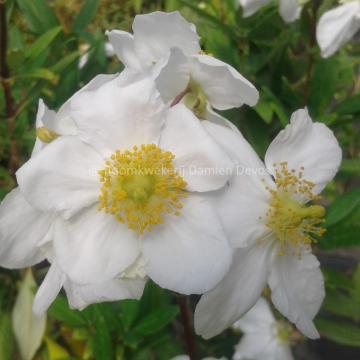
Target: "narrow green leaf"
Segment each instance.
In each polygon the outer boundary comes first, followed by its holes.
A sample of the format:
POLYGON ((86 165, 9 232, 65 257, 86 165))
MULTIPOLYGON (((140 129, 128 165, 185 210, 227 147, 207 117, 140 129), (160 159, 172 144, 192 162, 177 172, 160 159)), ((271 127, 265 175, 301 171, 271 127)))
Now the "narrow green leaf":
POLYGON ((81 53, 80 51, 76 51, 67 55, 55 64, 56 65, 51 66, 50 70, 54 73, 61 73, 76 61, 78 60, 81 55, 81 53))
POLYGON ((58 22, 53 12, 49 6, 49 2, 46 0, 17 0, 17 3, 20 9, 22 14, 26 20, 30 28, 34 33, 41 34, 58 25, 58 22))
POLYGON ((122 314, 122 321, 125 328, 125 329, 129 329, 134 323, 139 313, 140 303, 140 301, 136 300, 124 300, 121 302, 122 314))
POLYGON ((347 99, 342 102, 336 107, 335 111, 340 115, 346 115, 358 113, 360 112, 360 94, 357 95, 349 99, 347 99))
POLYGON ((21 78, 29 79, 27 78, 40 79, 45 80, 55 84, 57 83, 59 78, 58 76, 48 69, 43 68, 39 68, 37 69, 31 70, 24 74, 19 75, 15 78, 18 79, 23 79, 21 78))
POLYGON ((107 325, 105 317, 102 315, 101 311, 98 311, 96 305, 94 305, 95 319, 95 325, 96 333, 93 339, 93 346, 95 358, 97 360, 108 360, 113 358, 113 347, 109 329, 107 325))
POLYGON ((178 314, 178 307, 173 305, 168 305, 157 310, 153 312, 141 320, 139 324, 134 328, 134 332, 141 335, 145 336, 153 334, 159 331, 171 322, 178 314))
POLYGON ((315 323, 322 336, 324 336, 333 341, 343 345, 349 346, 360 347, 360 328, 350 323, 342 321, 319 318, 320 319, 315 320, 315 323))
POLYGON ((329 227, 334 225, 338 223, 344 219, 352 213, 360 203, 360 189, 357 189, 350 191, 339 197, 331 204, 327 211, 326 218, 326 226, 329 227))
POLYGON ((6 313, 2 313, 4 314, 0 314, 0 359, 3 360, 12 360, 14 355, 14 339, 12 329, 11 318, 10 314, 6 313))
POLYGON ((85 3, 75 18, 73 26, 73 31, 76 32, 83 31, 90 22, 92 21, 96 14, 99 4, 99 0, 86 0, 85 3))
POLYGON ((40 56, 43 52, 47 50, 56 37, 61 31, 62 30, 60 26, 58 26, 49 30, 41 36, 27 49, 25 53, 26 59, 30 62, 34 61, 36 58, 40 56))
POLYGON ((48 311, 49 316, 58 320, 70 326, 75 328, 79 327, 83 327, 87 325, 87 321, 86 320, 80 311, 70 309, 68 304, 65 298, 61 297, 57 297, 57 298, 51 306, 48 311))

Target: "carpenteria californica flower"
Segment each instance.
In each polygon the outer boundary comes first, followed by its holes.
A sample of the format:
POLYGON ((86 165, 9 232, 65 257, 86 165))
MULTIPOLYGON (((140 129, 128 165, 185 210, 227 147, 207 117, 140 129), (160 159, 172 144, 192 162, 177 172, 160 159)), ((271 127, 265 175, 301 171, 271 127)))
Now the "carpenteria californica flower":
POLYGON ((352 39, 355 34, 360 30, 360 1, 358 0, 352 1, 346 0, 344 1, 340 1, 341 5, 324 13, 319 20, 316 31, 317 41, 321 50, 321 53, 324 58, 330 57, 332 55, 347 42, 352 39))
POLYGON ((222 118, 214 112, 212 108, 223 110, 247 104, 252 106, 257 103, 259 95, 255 87, 231 66, 202 52, 199 43, 199 37, 193 24, 189 23, 177 12, 168 13, 160 12, 155 12, 144 15, 137 15, 133 23, 133 34, 118 30, 108 32, 109 39, 119 59, 124 63, 129 79, 141 76, 149 76, 153 78, 163 99, 166 103, 176 103, 181 100, 198 118, 224 122, 222 118))
POLYGON ((59 136, 33 157, 16 173, 21 193, 30 204, 39 210, 56 215, 53 227, 53 242, 56 265, 73 283, 86 286, 105 283, 115 278, 126 278, 137 279, 147 275, 161 286, 186 294, 204 292, 214 287, 228 271, 232 256, 232 252, 212 201, 214 191, 223 187, 229 178, 229 174, 200 174, 188 171, 189 167, 231 168, 234 164, 200 124, 197 118, 182 103, 168 110, 164 105, 152 79, 144 79, 124 87, 117 77, 94 90, 83 91, 70 101, 70 116, 77 128, 77 136, 59 136))
POLYGON ((202 296, 195 312, 195 327, 197 332, 207 339, 214 336, 233 324, 256 303, 266 285, 270 286, 272 302, 279 311, 298 327, 300 331, 309 338, 318 338, 318 333, 313 323, 313 319, 320 307, 324 296, 323 278, 316 257, 311 254, 311 244, 323 234, 322 224, 325 211, 322 206, 308 203, 318 200, 319 194, 336 173, 341 161, 341 150, 332 132, 323 123, 313 123, 306 110, 298 110, 292 115, 290 124, 278 134, 269 147, 265 156, 265 166, 240 134, 208 122, 204 125, 210 133, 217 133, 217 138, 233 159, 244 166, 257 170, 250 175, 234 176, 219 198, 217 204, 230 240, 236 249, 230 271, 215 289, 202 296))
MULTIPOLYGON (((52 241, 53 237, 53 226, 55 219, 54 214, 37 210, 26 201, 18 187, 6 196, 0 206, 0 265, 9 268, 21 268, 31 266, 45 259, 51 263, 50 269, 36 296, 34 304, 34 311, 39 314, 44 312, 57 295, 63 286, 68 296, 69 303, 72 308, 83 308, 92 303, 103 301, 118 300, 126 298, 139 298, 142 294, 146 278, 138 279, 130 278, 128 273, 126 277, 111 279, 103 283, 85 284, 75 284, 57 265, 52 241)), ((70 115, 70 101, 66 102, 57 113, 48 109, 40 99, 36 123, 37 137, 32 155, 33 158, 50 143, 60 136, 71 135, 76 135, 77 129, 70 115)), ((74 98, 83 91, 94 90, 112 79, 117 75, 99 75, 72 97, 74 98)))
POLYGON ((290 345, 292 331, 292 327, 286 322, 276 320, 267 302, 264 298, 260 298, 257 302, 254 307, 249 310, 244 316, 233 325, 234 329, 243 331, 243 336, 236 347, 232 360, 293 360, 290 345))
MULTIPOLYGON (((305 1, 297 0, 279 0, 279 12, 284 21, 288 23, 296 21, 300 16, 302 6, 301 4, 305 1)), ((239 0, 240 3, 243 9, 243 16, 248 17, 252 15, 258 11, 263 6, 268 4, 272 0, 239 0)))

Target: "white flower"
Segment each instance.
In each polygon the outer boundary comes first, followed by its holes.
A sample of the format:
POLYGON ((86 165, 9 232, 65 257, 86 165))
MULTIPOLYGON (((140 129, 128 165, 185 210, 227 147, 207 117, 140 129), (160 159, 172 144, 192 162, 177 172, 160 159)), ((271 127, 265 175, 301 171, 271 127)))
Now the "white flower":
POLYGON ((241 330, 244 334, 236 348, 233 356, 233 360, 266 360, 270 359, 279 360, 293 360, 290 345, 291 327, 287 324, 281 321, 277 321, 272 313, 268 303, 264 298, 260 298, 254 306, 239 320, 233 326, 233 328, 241 330))
MULTIPOLYGON (((279 12, 284 21, 288 23, 296 21, 300 16, 302 8, 301 1, 297 0, 279 0, 279 12)), ((248 17, 252 15, 256 12, 262 7, 270 2, 270 0, 238 0, 243 8, 243 16, 248 17)))
POLYGON ((321 50, 321 53, 324 58, 330 57, 332 55, 355 35, 360 29, 360 0, 354 0, 356 1, 344 2, 344 4, 326 12, 321 17, 317 26, 316 33, 317 41, 321 50))
MULTIPOLYGON (((40 211, 29 204, 21 193, 20 189, 16 188, 7 195, 0 205, 0 265, 9 268, 22 268, 31 266, 45 259, 52 263, 51 267, 35 298, 34 311, 38 314, 42 314, 56 297, 60 290, 64 285, 71 308, 83 308, 92 303, 96 302, 140 297, 145 283, 145 275, 143 279, 133 278, 120 279, 114 278, 105 283, 81 285, 75 283, 57 266, 52 243, 55 217, 52 213, 40 211)), ((40 100, 36 120, 37 137, 32 154, 33 158, 48 145, 60 136, 77 134, 77 128, 70 115, 70 101, 66 102, 57 113, 48 109, 42 100, 40 100)), ((72 97, 74 99, 84 91, 94 90, 116 77, 116 75, 99 75, 72 97)))
POLYGON ((216 132, 218 140, 238 164, 240 169, 251 169, 249 175, 241 174, 230 180, 229 186, 218 199, 218 207, 229 238, 236 250, 230 271, 215 289, 202 296, 195 312, 195 327, 197 332, 206 338, 210 338, 230 326, 255 304, 267 284, 270 288, 272 300, 276 308, 293 323, 309 338, 318 338, 318 333, 312 321, 319 309, 324 296, 323 278, 316 257, 311 254, 311 242, 323 233, 321 226, 324 209, 318 205, 308 205, 309 200, 317 200, 319 194, 336 173, 341 161, 341 150, 332 132, 323 123, 313 123, 306 110, 298 110, 292 115, 290 124, 278 134, 267 150, 264 165, 241 135, 219 126, 207 122, 203 124, 211 134, 216 132))
POLYGON ((212 112, 210 106, 217 109, 222 110, 240 106, 244 103, 253 106, 257 103, 259 95, 254 86, 241 75, 233 67, 202 52, 199 43, 199 39, 194 25, 189 23, 177 12, 167 13, 156 12, 148 14, 136 16, 133 25, 133 35, 123 31, 115 30, 108 32, 109 39, 113 46, 116 54, 126 67, 126 71, 132 81, 134 77, 145 76, 150 76, 155 79, 159 91, 164 101, 169 103, 178 102, 183 96, 183 101, 199 118, 220 118, 212 112))
MULTIPOLYGON (((74 284, 87 286, 135 276, 139 258, 144 260, 143 272, 163 287, 187 294, 204 292, 215 286, 228 270, 232 255, 223 227, 211 202, 212 192, 224 186, 230 175, 218 174, 197 174, 192 172, 192 168, 233 168, 233 163, 208 134, 189 110, 180 104, 167 112, 151 80, 147 79, 123 87, 119 77, 94 90, 85 91, 73 98, 70 104, 70 114, 77 128, 77 136, 60 136, 20 168, 17 174, 19 186, 26 200, 41 211, 56 215, 53 234, 55 266, 52 270, 55 277, 60 277, 58 285, 64 281, 61 277, 63 272, 74 284)), ((48 283, 54 283, 50 273, 48 283)))

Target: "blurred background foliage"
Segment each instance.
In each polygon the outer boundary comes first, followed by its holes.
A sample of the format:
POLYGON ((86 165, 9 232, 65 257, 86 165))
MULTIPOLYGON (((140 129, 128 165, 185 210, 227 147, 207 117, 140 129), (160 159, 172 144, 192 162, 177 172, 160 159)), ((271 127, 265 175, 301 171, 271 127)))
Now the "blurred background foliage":
MULTIPOLYGON (((358 37, 330 59, 321 59, 315 40, 315 24, 322 12, 336 4, 333 0, 310 0, 303 9, 301 20, 289 25, 279 17, 276 3, 271 3, 251 18, 243 19, 237 0, 40 0, 0 0, 0 6, 6 6, 7 40, 6 54, 2 48, 1 59, 7 58, 8 69, 2 72, 0 91, 0 199, 15 186, 14 171, 29 157, 35 138, 34 124, 38 100, 41 96, 49 107, 55 110, 75 92, 97 74, 121 71, 123 65, 114 57, 107 57, 105 49, 105 29, 118 29, 129 31, 135 14, 161 10, 168 11, 179 10, 186 19, 196 24, 205 51, 231 64, 256 85, 260 92, 260 101, 255 108, 244 107, 225 112, 226 116, 237 125, 261 156, 276 133, 288 123, 290 114, 301 106, 307 106, 313 118, 330 126, 341 143, 344 159, 339 175, 328 187, 322 201, 328 206, 325 237, 317 244, 315 251, 321 261, 326 283, 327 295, 316 322, 322 336, 320 341, 307 341, 299 335, 295 337, 293 349, 296 359, 360 359, 360 272, 359 268, 360 210, 360 135, 360 49, 358 37)), ((69 310, 65 297, 58 297, 41 324, 34 325, 29 306, 37 284, 43 278, 47 264, 43 264, 30 271, 12 271, 0 269, 0 360, 21 359, 29 360, 90 359, 102 360, 121 359, 169 359, 173 356, 186 352, 175 296, 149 282, 142 300, 93 305, 81 312, 69 310), (22 341, 16 341, 20 326, 22 341), (16 314, 23 320, 19 326, 16 314)), ((207 342, 197 337, 199 355, 231 357, 241 335, 229 331, 207 342)), ((190 305, 194 307, 197 297, 190 298, 190 305)))

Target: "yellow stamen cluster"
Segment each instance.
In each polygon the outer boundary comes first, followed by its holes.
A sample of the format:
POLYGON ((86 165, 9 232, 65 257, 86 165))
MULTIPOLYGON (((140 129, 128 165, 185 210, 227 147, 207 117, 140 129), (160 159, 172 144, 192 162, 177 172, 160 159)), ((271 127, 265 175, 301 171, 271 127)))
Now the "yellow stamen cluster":
POLYGON ((179 211, 182 207, 181 201, 186 195, 185 188, 187 183, 176 171, 173 164, 174 156, 171 152, 165 152, 153 144, 134 146, 131 151, 116 151, 106 163, 105 169, 98 171, 102 185, 101 189, 99 210, 114 215, 119 222, 127 224, 128 228, 142 234, 146 231, 151 231, 155 225, 163 223, 165 214, 181 215, 179 211))
POLYGON ((59 134, 45 127, 41 127, 36 129, 36 134, 39 139, 44 143, 50 143, 54 140, 59 137, 59 134))
POLYGON ((304 167, 303 166, 297 174, 294 170, 288 170, 287 162, 283 162, 278 165, 274 163, 276 191, 267 186, 266 187, 271 194, 270 205, 267 215, 267 226, 273 231, 277 238, 280 245, 280 251, 279 255, 285 254, 288 249, 294 250, 300 247, 309 247, 316 239, 324 234, 325 230, 320 226, 324 221, 325 210, 322 206, 316 205, 307 206, 302 204, 299 199, 303 198, 309 201, 320 200, 319 196, 314 195, 312 191, 315 184, 303 178, 304 167))

